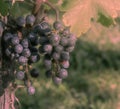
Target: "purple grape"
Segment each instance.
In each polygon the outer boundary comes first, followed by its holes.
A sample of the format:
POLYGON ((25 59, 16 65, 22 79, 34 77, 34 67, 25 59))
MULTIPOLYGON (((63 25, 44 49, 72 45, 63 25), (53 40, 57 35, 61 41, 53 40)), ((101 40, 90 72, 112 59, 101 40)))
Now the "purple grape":
POLYGON ((51 44, 47 44, 43 46, 43 50, 47 53, 51 53, 52 49, 53 48, 51 44))
POLYGON ((52 78, 52 79, 54 83, 54 84, 58 85, 61 84, 62 80, 60 77, 55 76, 55 77, 52 78))
POLYGON ((17 44, 14 49, 15 49, 15 52, 19 54, 22 53, 23 49, 23 46, 21 44, 17 44))
POLYGON ((6 42, 10 40, 13 36, 11 33, 5 33, 3 37, 4 41, 6 42))
POLYGON ((30 62, 34 63, 39 61, 40 59, 40 58, 39 54, 35 53, 32 53, 30 57, 30 62))
POLYGON ((22 71, 18 71, 16 74, 16 78, 19 80, 23 80, 25 76, 25 73, 22 71))
POLYGON ((75 35, 74 34, 70 34, 68 38, 68 46, 74 46, 76 42, 77 39, 75 35))
POLYGON ((44 62, 45 68, 48 70, 50 70, 52 66, 52 64, 51 60, 45 59, 44 62))
POLYGON ((57 34, 52 34, 49 38, 51 44, 54 46, 58 45, 60 41, 60 36, 57 34))
POLYGON ((59 77, 63 79, 65 79, 68 75, 68 74, 67 70, 62 68, 63 69, 60 69, 58 73, 59 73, 59 77))
POLYGON ((28 58, 29 56, 30 58, 31 53, 29 49, 23 49, 22 54, 24 56, 28 58))
POLYGON ((30 72, 30 75, 35 78, 37 78, 39 75, 39 70, 34 68, 34 70, 33 68, 30 72))
POLYGON ((60 44, 63 46, 67 46, 68 44, 68 38, 66 37, 62 37, 60 41, 60 44))
POLYGON ((61 60, 69 60, 70 58, 69 52, 63 51, 61 54, 61 60))
POLYGON ((34 46, 38 45, 39 41, 37 35, 34 33, 30 33, 28 36, 28 38, 32 46, 34 46))
POLYGON ((54 49, 57 53, 61 53, 63 50, 63 46, 62 45, 58 45, 54 47, 54 49))
POLYGON ((21 45, 25 48, 28 48, 29 44, 28 39, 24 38, 26 39, 24 39, 21 41, 21 45))
POLYGON ((22 56, 20 56, 18 60, 19 63, 23 65, 25 65, 26 64, 28 59, 26 57, 22 56))
POLYGON ((54 60, 59 60, 60 58, 60 54, 56 52, 53 52, 52 56, 54 60))
POLYGON ((39 35, 42 35, 40 36, 45 35, 46 35, 50 34, 51 30, 51 29, 50 25, 46 22, 41 22, 41 23, 35 26, 33 30, 35 33, 39 33, 39 35))
POLYGON ((17 25, 21 27, 24 27, 26 23, 26 21, 24 17, 21 16, 17 18, 16 21, 17 25))
POLYGON ((63 29, 65 30, 62 31, 62 35, 64 36, 68 36, 70 33, 70 29, 71 28, 67 27, 63 29))
POLYGON ((61 66, 64 68, 69 68, 70 64, 68 60, 66 61, 67 60, 61 62, 61 66))
POLYGON ((28 15, 26 18, 26 23, 27 25, 31 25, 32 26, 34 24, 35 20, 35 16, 33 15, 28 15))
POLYGON ((47 70, 45 73, 46 77, 48 78, 52 77, 52 70, 47 70))
POLYGON ((35 93, 35 88, 33 86, 29 86, 27 89, 28 94, 30 95, 34 95, 35 93))
POLYGON ((56 30, 60 30, 63 29, 63 24, 59 21, 55 21, 53 24, 53 26, 56 30))
POLYGON ((11 41, 12 44, 15 45, 19 44, 20 41, 18 37, 16 36, 12 38, 11 41))
POLYGON ((48 43, 49 41, 47 37, 40 37, 39 42, 40 45, 43 45, 48 43))

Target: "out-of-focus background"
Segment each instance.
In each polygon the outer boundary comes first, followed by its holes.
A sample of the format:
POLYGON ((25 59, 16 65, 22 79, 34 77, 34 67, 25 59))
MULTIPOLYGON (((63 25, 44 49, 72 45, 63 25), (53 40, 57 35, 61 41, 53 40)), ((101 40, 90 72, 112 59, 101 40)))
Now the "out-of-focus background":
MULTIPOLYGON (((71 25, 71 29, 78 37, 75 49, 71 54, 69 73, 68 78, 64 80, 62 84, 59 86, 54 85, 51 79, 47 79, 45 76, 45 72, 43 68, 42 61, 34 66, 38 67, 40 71, 40 77, 33 83, 36 88, 36 95, 30 96, 26 93, 26 89, 17 91, 16 95, 20 100, 22 107, 22 109, 120 109, 120 15, 120 0, 74 0, 76 1, 70 0, 50 0, 55 6, 59 7, 61 16, 63 15, 62 19, 66 25, 71 25)), ((48 13, 55 13, 48 9, 48 13)))

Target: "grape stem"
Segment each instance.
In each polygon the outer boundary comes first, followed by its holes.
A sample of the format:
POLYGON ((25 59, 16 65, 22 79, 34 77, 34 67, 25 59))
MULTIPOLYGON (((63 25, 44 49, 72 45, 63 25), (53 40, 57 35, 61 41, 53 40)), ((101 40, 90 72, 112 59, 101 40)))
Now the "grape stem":
POLYGON ((48 1, 44 1, 45 5, 46 4, 54 10, 56 14, 56 21, 59 21, 59 10, 52 4, 48 1))

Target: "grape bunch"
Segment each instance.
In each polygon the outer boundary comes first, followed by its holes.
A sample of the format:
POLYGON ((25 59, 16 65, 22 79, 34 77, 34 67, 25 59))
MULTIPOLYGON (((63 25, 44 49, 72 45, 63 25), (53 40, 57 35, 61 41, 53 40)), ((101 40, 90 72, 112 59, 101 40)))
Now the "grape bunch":
POLYGON ((44 18, 40 20, 40 22, 36 24, 35 21, 35 16, 33 15, 28 15, 25 17, 21 17, 21 16, 15 19, 14 19, 10 16, 7 17, 7 24, 2 21, 0 21, 0 35, 2 39, 1 41, 2 51, 2 59, 4 66, 8 63, 7 67, 13 66, 14 71, 13 76, 14 77, 19 80, 24 81, 24 83, 27 88, 27 92, 31 95, 35 94, 35 89, 32 84, 31 77, 36 78, 38 77, 40 73, 39 70, 33 67, 33 64, 39 62, 41 58, 43 58, 43 62, 45 70, 46 70, 45 73, 46 77, 51 78, 55 84, 59 85, 62 81, 64 79, 68 76, 68 69, 70 65, 70 54, 74 49, 76 41, 76 36, 72 33, 70 32, 70 28, 63 25, 62 22, 58 21, 53 22, 53 24, 51 24, 47 21, 44 18))

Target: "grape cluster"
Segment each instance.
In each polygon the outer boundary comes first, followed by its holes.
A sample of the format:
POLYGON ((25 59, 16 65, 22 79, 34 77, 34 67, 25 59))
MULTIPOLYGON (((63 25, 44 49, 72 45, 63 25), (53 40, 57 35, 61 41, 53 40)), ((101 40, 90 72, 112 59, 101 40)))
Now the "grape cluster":
POLYGON ((53 82, 58 85, 62 82, 62 79, 64 79, 68 76, 68 72, 67 69, 69 68, 70 64, 69 62, 70 58, 70 54, 74 49, 75 44, 76 40, 76 36, 70 32, 70 28, 69 27, 65 27, 60 21, 56 21, 51 25, 45 20, 42 19, 39 23, 35 24, 35 16, 33 15, 28 15, 24 18, 25 17, 19 17, 15 19, 11 19, 10 15, 8 18, 7 24, 4 24, 4 22, 0 21, 0 35, 2 38, 1 45, 2 43, 2 58, 5 63, 13 63, 10 65, 14 65, 14 69, 15 71, 14 75, 18 80, 22 80, 27 88, 27 92, 31 95, 35 93, 35 88, 32 86, 31 77, 35 78, 39 76, 39 74, 40 74, 38 69, 32 67, 33 64, 39 62, 40 58, 44 57, 43 61, 45 69, 45 74, 48 78, 52 78, 53 82))

